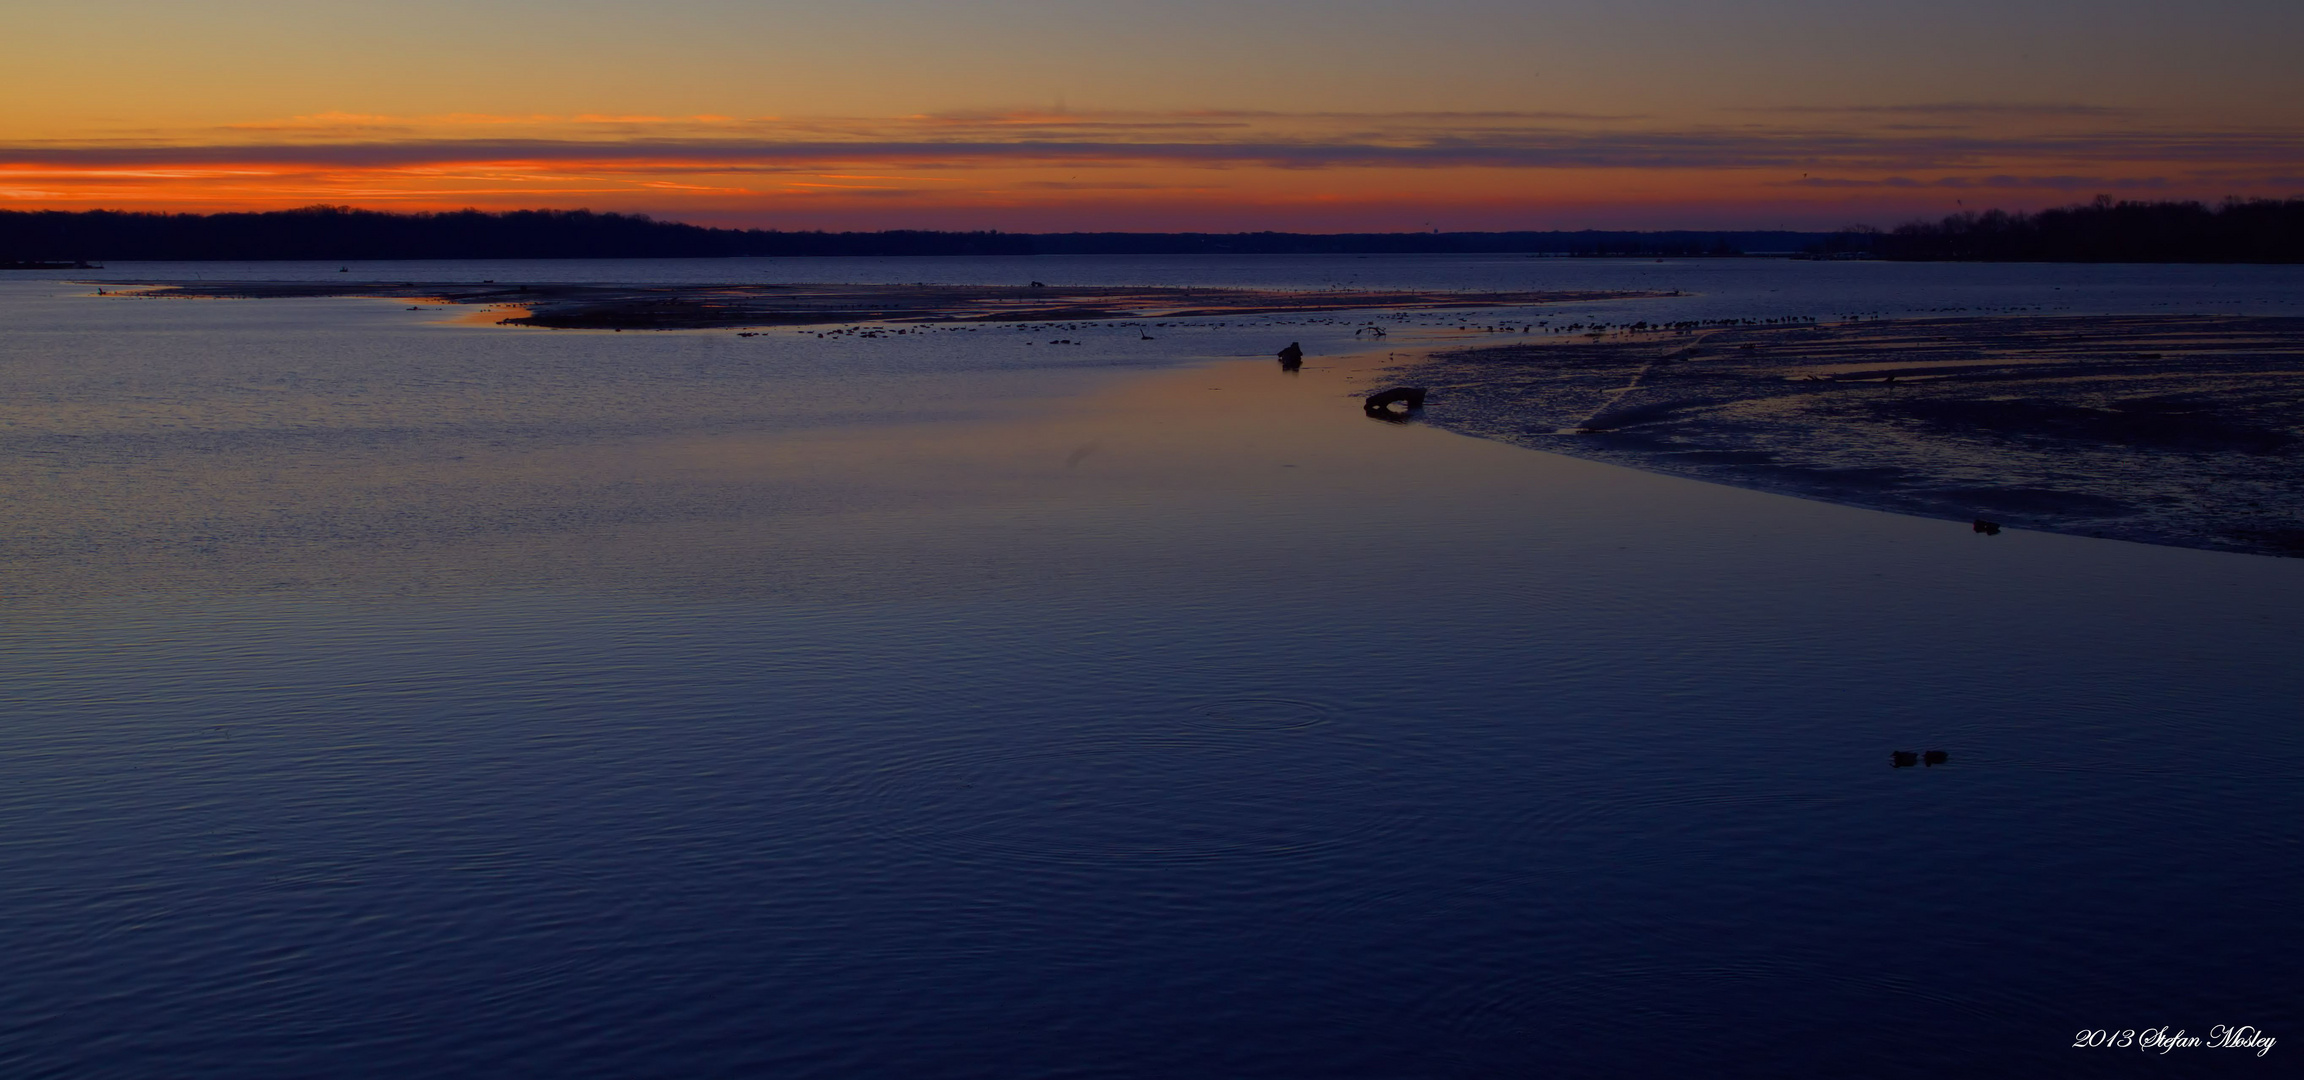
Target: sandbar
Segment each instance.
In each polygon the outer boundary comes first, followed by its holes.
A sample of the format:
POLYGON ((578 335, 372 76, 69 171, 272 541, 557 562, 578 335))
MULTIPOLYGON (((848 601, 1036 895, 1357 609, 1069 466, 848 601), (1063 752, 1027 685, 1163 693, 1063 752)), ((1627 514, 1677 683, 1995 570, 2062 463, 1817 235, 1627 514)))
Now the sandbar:
POLYGON ((1649 292, 1597 291, 1495 292, 1325 290, 1303 291, 1171 287, 995 286, 815 284, 646 285, 578 283, 397 283, 145 281, 122 284, 147 297, 224 298, 369 297, 447 304, 517 307, 521 312, 495 321, 508 325, 562 329, 679 330, 885 322, 1055 322, 1296 314, 1361 310, 1403 311, 1520 306, 1669 295, 1649 292))
POLYGON ((1427 422, 1463 433, 1701 480, 1922 516, 2207 549, 2304 556, 2304 318, 2193 316, 2003 316, 1612 334, 1544 343, 1440 352, 1396 375, 1430 388, 1427 422))

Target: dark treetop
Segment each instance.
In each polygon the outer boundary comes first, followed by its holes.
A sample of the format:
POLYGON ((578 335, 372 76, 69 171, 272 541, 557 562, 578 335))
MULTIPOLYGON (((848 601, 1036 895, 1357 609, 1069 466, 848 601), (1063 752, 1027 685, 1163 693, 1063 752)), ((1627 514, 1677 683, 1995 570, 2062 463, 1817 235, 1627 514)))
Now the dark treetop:
POLYGON ((2213 208, 2197 202, 2117 202, 2101 196, 2092 203, 2032 213, 1992 211, 1951 216, 1934 223, 1915 222, 1886 233, 1854 232, 1835 237, 1826 247, 1865 249, 1882 258, 1905 260, 2282 263, 2304 261, 2304 199, 2229 201, 2213 208))

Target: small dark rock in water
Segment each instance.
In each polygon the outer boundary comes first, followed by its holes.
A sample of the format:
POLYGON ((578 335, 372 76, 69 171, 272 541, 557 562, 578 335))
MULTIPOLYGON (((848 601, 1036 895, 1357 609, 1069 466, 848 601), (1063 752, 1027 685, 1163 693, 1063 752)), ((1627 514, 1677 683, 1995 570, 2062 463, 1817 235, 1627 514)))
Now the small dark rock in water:
POLYGON ((1394 387, 1369 396, 1364 403, 1368 412, 1388 412, 1390 404, 1401 403, 1411 412, 1422 409, 1428 391, 1422 387, 1394 387))
POLYGON ((1998 535, 2001 530, 2001 524, 1979 518, 1974 520, 1972 527, 1972 532, 1988 535, 1998 535))
POLYGON ((1931 750, 1924 753, 1923 761, 1926 766, 1933 766, 1948 763, 1948 754, 1940 750, 1931 750))
POLYGON ((1918 763, 1919 755, 1914 752, 1898 750, 1891 753, 1892 768, 1901 768, 1910 767, 1918 763))

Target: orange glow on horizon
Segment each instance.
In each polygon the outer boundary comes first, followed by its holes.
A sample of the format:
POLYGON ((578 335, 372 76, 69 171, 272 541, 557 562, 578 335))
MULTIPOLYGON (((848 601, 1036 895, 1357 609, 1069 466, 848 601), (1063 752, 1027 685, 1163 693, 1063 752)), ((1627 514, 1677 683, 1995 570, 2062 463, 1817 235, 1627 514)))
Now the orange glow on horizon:
POLYGON ((1381 231, 1580 228, 1825 228, 1938 215, 1961 205, 2047 206, 2093 197, 2186 198, 2293 194, 2304 174, 2304 141, 2284 131, 2157 128, 2067 112, 1964 115, 1951 108, 1932 125, 1740 120, 1737 124, 1669 125, 1651 120, 1542 113, 1279 114, 1242 112, 949 114, 857 119, 630 115, 401 117, 332 111, 183 132, 171 138, 51 140, 0 147, 0 209, 272 210, 325 202, 404 211, 584 207, 719 224, 794 229, 1222 230, 1381 231))

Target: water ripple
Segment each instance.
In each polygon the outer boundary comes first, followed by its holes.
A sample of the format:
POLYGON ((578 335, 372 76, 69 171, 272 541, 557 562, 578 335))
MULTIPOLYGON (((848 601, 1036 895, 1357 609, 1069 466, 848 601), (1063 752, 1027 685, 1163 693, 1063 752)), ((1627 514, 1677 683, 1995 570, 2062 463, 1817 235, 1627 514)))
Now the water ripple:
POLYGON ((1350 739, 1304 739, 1301 734, 1327 716, 1301 703, 1276 699, 1237 699, 1193 711, 1192 716, 1236 724, 1231 733, 1188 732, 1069 738, 1028 745, 975 744, 923 754, 879 770, 867 792, 881 834, 944 855, 1085 866, 1304 856, 1363 842, 1402 826, 1400 801, 1385 796, 1387 772, 1376 755, 1350 739))

